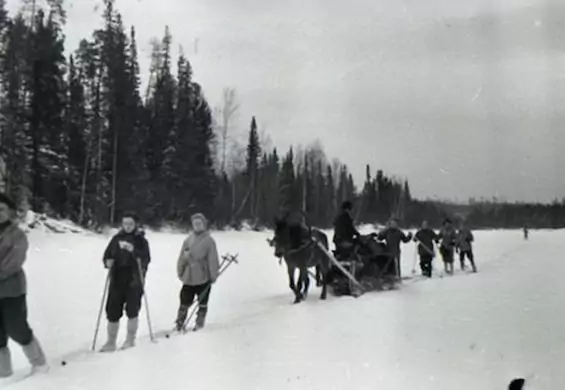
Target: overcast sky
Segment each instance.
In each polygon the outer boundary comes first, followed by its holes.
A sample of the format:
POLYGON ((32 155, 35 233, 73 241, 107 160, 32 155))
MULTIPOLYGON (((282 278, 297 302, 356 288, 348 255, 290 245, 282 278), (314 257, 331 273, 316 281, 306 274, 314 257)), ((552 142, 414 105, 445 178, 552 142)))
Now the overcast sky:
MULTIPOLYGON (((176 44, 183 46, 195 69, 195 79, 202 84, 211 105, 218 105, 223 87, 236 87, 241 103, 238 126, 245 130, 252 115, 256 115, 260 126, 265 127, 276 145, 285 148, 292 144, 320 139, 330 157, 338 157, 349 165, 356 178, 362 181, 366 164, 409 179, 414 194, 420 197, 434 197, 465 200, 471 197, 499 197, 511 200, 548 200, 565 197, 565 127, 565 6, 555 0, 170 0, 116 0, 127 25, 134 24, 137 28, 142 66, 147 68, 150 38, 162 35, 165 24, 169 25, 176 44), (194 52, 194 40, 198 38, 198 52, 194 52)), ((101 22, 93 0, 72 0, 67 29, 68 46, 73 48, 101 22)))

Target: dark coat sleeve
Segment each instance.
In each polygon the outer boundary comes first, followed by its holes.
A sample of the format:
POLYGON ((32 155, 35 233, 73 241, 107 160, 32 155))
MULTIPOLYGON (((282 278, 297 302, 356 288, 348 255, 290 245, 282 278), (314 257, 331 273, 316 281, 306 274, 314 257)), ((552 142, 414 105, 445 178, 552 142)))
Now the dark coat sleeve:
POLYGON ((140 264, 144 272, 146 272, 149 264, 151 260, 150 251, 148 240, 144 237, 140 237, 137 242, 137 244, 134 250, 134 256, 140 260, 140 264))
POLYGON ((347 226, 348 230, 352 233, 350 234, 355 237, 360 235, 356 228, 355 227, 354 222, 350 215, 348 214, 346 214, 346 218, 345 219, 347 226))
POLYGON ((110 241, 106 248, 104 252, 103 258, 102 260, 105 267, 106 265, 106 260, 111 259, 112 259, 116 262, 117 250, 118 250, 117 245, 117 240, 115 235, 110 241))
POLYGON ((401 240, 403 243, 407 243, 411 241, 412 236, 410 235, 411 234, 407 235, 402 231, 400 231, 401 235, 400 236, 401 240))

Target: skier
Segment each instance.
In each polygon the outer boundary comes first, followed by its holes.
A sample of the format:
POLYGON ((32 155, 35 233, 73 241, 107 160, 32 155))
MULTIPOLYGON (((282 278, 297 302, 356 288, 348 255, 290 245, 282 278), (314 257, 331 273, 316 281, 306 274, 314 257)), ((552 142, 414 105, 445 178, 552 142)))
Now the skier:
POLYGON ((438 238, 438 236, 429 226, 427 221, 423 221, 421 228, 414 236, 414 241, 418 243, 418 252, 420 259, 420 267, 423 275, 431 279, 432 273, 432 262, 435 256, 434 243, 438 238))
POLYGON ((180 332, 185 330, 184 326, 189 309, 193 303, 195 296, 198 296, 198 308, 195 327, 192 329, 196 331, 204 327, 206 317, 208 310, 208 305, 212 284, 214 284, 219 274, 219 257, 215 241, 211 236, 208 230, 208 222, 203 214, 198 213, 191 217, 193 232, 183 243, 177 266, 177 273, 179 278, 183 284, 180 294, 180 303, 176 323, 176 330, 180 332))
POLYGON ((413 238, 412 233, 406 234, 398 228, 398 224, 395 218, 389 220, 388 226, 377 235, 378 239, 386 242, 387 253, 391 256, 391 260, 394 261, 397 278, 401 280, 401 250, 400 246, 401 242, 406 243, 410 242, 413 238))
POLYGON ((461 221, 459 229, 457 233, 457 244, 456 248, 459 253, 460 262, 461 270, 464 271, 465 269, 465 256, 469 259, 473 272, 476 273, 477 269, 475 264, 473 252, 472 247, 472 242, 474 241, 474 237, 470 229, 468 229, 463 221, 461 221))
POLYGON ((457 237, 457 233, 453 227, 452 222, 449 218, 446 218, 444 222, 443 227, 440 232, 436 241, 438 243, 441 239, 440 250, 444 264, 444 269, 447 274, 453 274, 454 252, 457 237))
POLYGON ((124 309, 128 318, 126 339, 121 349, 134 347, 139 323, 138 317, 140 312, 142 299, 144 292, 144 282, 150 260, 150 253, 149 244, 140 226, 138 217, 133 213, 125 213, 122 218, 121 230, 112 238, 105 251, 103 258, 104 266, 110 271, 110 281, 106 306, 106 313, 108 322, 107 329, 107 343, 101 348, 101 352, 111 352, 116 350, 116 345, 120 324, 124 309))
POLYGON ((529 236, 529 232, 527 224, 526 226, 525 224, 523 228, 524 240, 528 240, 529 236))
POLYGON ((8 338, 12 339, 23 347, 23 352, 32 366, 32 373, 46 371, 48 367, 44 353, 27 321, 26 277, 22 267, 26 259, 28 247, 28 241, 25 233, 19 228, 14 220, 16 212, 16 204, 7 195, 0 193, 0 378, 10 377, 13 373, 11 355, 8 345, 8 338))
POLYGON ((333 224, 334 228, 334 233, 333 240, 338 256, 343 259, 348 257, 355 245, 356 241, 360 234, 355 227, 351 214, 353 206, 351 201, 344 201, 341 206, 341 212, 335 219, 333 224))

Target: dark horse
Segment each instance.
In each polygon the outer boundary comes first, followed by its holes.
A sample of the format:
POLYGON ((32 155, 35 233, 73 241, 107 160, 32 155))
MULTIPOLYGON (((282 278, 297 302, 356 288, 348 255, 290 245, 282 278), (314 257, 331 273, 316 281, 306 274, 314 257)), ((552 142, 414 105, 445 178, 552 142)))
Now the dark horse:
POLYGON ((326 299, 327 291, 327 276, 330 266, 330 261, 324 252, 318 245, 318 243, 328 249, 328 238, 321 230, 305 228, 299 224, 289 224, 286 219, 275 219, 275 225, 274 238, 270 241, 275 250, 275 256, 284 259, 287 266, 289 281, 289 286, 295 295, 294 303, 298 303, 305 299, 308 293, 310 281, 308 273, 308 268, 316 267, 316 278, 322 289, 320 299, 326 299), (300 270, 299 275, 298 284, 296 284, 294 278, 296 269, 300 270))

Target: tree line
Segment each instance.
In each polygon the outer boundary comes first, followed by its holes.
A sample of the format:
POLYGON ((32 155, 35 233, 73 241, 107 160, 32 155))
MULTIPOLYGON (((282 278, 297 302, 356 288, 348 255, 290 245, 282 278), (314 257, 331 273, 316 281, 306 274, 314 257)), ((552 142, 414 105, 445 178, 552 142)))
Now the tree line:
POLYGON ((143 91, 138 59, 135 27, 126 28, 113 0, 104 0, 103 26, 86 38, 67 56, 63 32, 66 14, 61 0, 48 0, 45 7, 38 7, 33 0, 23 1, 21 10, 13 17, 6 12, 5 0, 0 1, 0 185, 25 209, 29 208, 94 228, 115 223, 123 211, 137 211, 148 225, 158 226, 167 223, 186 225, 194 212, 204 212, 217 227, 240 226, 245 222, 254 227, 271 226, 274 216, 293 210, 303 210, 311 224, 328 228, 343 201, 352 200, 355 205, 355 216, 358 223, 383 223, 394 215, 404 226, 415 226, 425 219, 438 226, 446 216, 464 215, 475 226, 515 227, 528 223, 533 226, 561 227, 565 225, 565 207, 561 202, 552 205, 480 204, 461 206, 413 198, 408 181, 397 179, 367 165, 365 182, 358 188, 346 164, 326 156, 320 143, 280 151, 261 139, 260 117, 250 118, 245 146, 235 151, 246 159, 234 163, 234 145, 230 142, 231 119, 238 107, 234 89, 225 89, 222 107, 212 108, 194 77, 190 61, 182 52, 174 59, 172 52, 173 37, 166 26, 162 38, 153 42, 149 78, 143 91))

